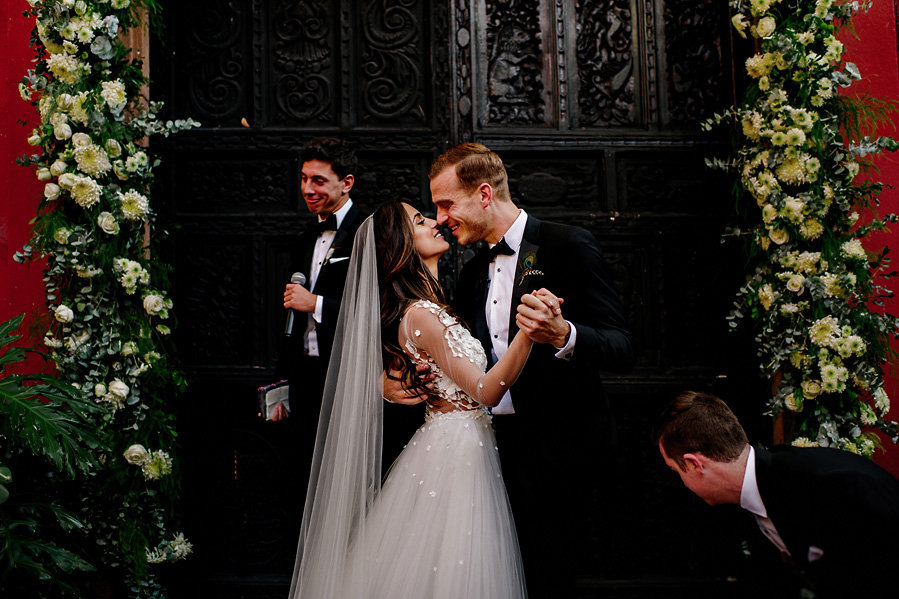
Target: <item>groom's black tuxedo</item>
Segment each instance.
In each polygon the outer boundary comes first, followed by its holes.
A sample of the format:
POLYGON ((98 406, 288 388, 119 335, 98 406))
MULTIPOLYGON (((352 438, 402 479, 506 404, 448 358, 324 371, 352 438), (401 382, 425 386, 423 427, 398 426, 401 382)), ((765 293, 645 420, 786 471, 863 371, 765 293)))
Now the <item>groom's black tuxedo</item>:
POLYGON ((895 568, 899 565, 899 481, 870 460, 842 450, 826 448, 801 448, 781 446, 769 451, 756 448, 756 476, 760 495, 770 518, 789 552, 791 561, 816 592, 816 597, 845 597, 851 591, 873 597, 895 596, 897 587, 895 568), (893 593, 884 594, 887 584, 893 587, 893 593))
MULTIPOLYGON (((564 300, 561 314, 577 328, 576 346, 570 361, 556 357, 556 347, 535 344, 522 373, 510 392, 516 414, 494 416, 493 420, 506 483, 520 541, 530 597, 564 597, 571 593, 578 549, 576 529, 584 529, 582 517, 589 484, 614 445, 615 431, 611 411, 602 386, 599 370, 625 370, 633 364, 633 352, 624 309, 611 281, 606 263, 593 235, 581 229, 528 217, 518 254, 510 315, 509 342, 518 330, 515 320, 521 295, 544 287, 564 300)), ((454 296, 454 309, 481 341, 490 357, 490 337, 484 317, 490 255, 482 250, 463 267, 454 296)))

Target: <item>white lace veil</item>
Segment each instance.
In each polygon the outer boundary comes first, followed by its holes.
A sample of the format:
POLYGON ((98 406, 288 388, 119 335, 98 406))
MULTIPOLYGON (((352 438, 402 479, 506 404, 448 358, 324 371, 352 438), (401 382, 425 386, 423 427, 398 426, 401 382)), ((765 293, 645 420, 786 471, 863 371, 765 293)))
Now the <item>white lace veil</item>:
POLYGON ((326 380, 296 562, 289 599, 343 599, 362 595, 365 587, 364 559, 352 559, 351 550, 354 543, 364 547, 365 515, 380 490, 383 404, 381 382, 382 366, 380 311, 375 241, 372 217, 367 217, 356 235, 326 380))

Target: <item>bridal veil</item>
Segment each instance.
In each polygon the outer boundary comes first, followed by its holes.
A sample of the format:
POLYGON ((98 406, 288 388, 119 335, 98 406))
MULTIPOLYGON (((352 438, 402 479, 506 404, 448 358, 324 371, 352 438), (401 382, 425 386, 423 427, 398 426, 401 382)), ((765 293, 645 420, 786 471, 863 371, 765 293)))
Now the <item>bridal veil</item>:
POLYGON ((365 546, 366 514, 380 490, 383 404, 381 378, 383 370, 382 358, 379 293, 375 242, 372 217, 368 217, 357 231, 325 385, 296 561, 289 595, 290 599, 341 599, 364 596, 365 560, 351 558, 352 545, 365 546))

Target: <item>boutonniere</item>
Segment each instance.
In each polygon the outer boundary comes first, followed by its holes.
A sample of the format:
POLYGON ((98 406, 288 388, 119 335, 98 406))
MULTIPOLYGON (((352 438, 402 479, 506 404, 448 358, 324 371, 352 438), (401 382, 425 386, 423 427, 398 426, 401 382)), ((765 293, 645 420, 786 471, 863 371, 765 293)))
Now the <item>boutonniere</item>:
POLYGON ((536 262, 536 254, 529 252, 522 257, 522 260, 520 265, 522 270, 522 275, 518 285, 521 285, 526 277, 532 275, 544 275, 543 272, 535 268, 536 262))

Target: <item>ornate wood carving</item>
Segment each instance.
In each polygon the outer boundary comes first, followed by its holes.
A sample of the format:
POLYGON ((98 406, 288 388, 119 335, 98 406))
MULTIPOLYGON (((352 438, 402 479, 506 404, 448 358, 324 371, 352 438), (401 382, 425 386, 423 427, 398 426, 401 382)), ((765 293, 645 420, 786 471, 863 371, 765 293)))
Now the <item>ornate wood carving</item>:
POLYGON ((387 120, 397 124, 411 121, 420 123, 426 120, 424 90, 426 59, 423 43, 428 41, 423 21, 427 2, 412 0, 371 0, 362 9, 360 28, 364 35, 361 45, 360 65, 362 105, 361 118, 363 122, 382 121, 387 120))
POLYGON ((724 3, 713 0, 664 0, 665 54, 667 59, 668 97, 668 114, 671 122, 681 125, 689 125, 697 123, 711 115, 720 105, 723 95, 722 84, 724 80, 721 41, 722 14, 727 7, 724 3))
POLYGON ((579 125, 583 127, 603 127, 633 125, 637 118, 635 102, 635 49, 633 45, 633 20, 630 0, 577 0, 577 45, 579 125))
POLYGON ((487 109, 486 121, 491 124, 543 124, 545 120, 546 103, 544 97, 544 84, 541 66, 543 59, 540 41, 542 37, 540 11, 542 5, 538 2, 519 2, 515 0, 486 0, 486 65, 487 109))
POLYGON ((248 58, 246 34, 245 30, 248 23, 245 3, 232 0, 207 0, 201 3, 190 3, 184 7, 188 12, 183 21, 190 25, 185 56, 188 61, 187 70, 186 88, 193 110, 191 115, 209 124, 236 118, 246 114, 249 102, 246 93, 249 74, 246 62, 248 58))
POLYGON ((274 120, 279 123, 296 122, 334 124, 337 107, 333 101, 333 81, 335 77, 333 54, 333 41, 334 3, 327 0, 279 0, 274 9, 274 17, 271 21, 271 34, 274 40, 272 74, 272 94, 277 110, 274 120))

